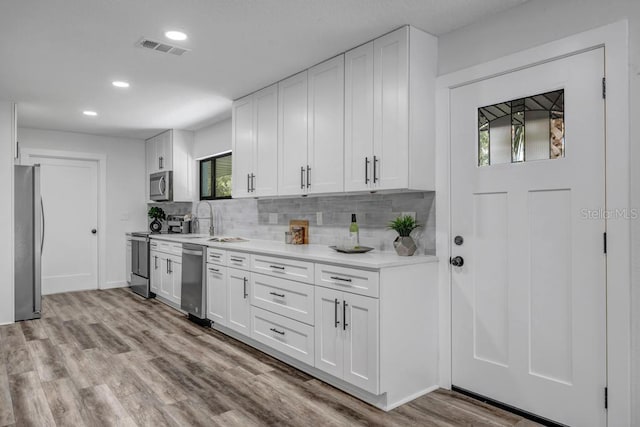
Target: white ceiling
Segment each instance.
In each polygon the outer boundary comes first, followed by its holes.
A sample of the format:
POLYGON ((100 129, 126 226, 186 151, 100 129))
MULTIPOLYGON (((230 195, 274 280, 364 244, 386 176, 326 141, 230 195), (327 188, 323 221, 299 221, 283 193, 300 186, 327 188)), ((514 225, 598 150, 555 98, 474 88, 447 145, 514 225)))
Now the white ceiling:
POLYGON ((147 138, 166 128, 196 129, 228 117, 231 100, 244 95, 405 24, 410 24, 438 36, 521 3, 526 0, 181 0, 0 0, 0 98, 19 102, 19 126, 139 138, 147 138), (142 36, 167 42, 162 35, 168 29, 181 29, 189 35, 188 41, 172 43, 192 50, 180 57, 150 51, 135 46, 142 36), (111 80, 129 80, 131 88, 124 90, 111 87, 111 80), (100 114, 92 118, 80 114, 88 108, 100 114))

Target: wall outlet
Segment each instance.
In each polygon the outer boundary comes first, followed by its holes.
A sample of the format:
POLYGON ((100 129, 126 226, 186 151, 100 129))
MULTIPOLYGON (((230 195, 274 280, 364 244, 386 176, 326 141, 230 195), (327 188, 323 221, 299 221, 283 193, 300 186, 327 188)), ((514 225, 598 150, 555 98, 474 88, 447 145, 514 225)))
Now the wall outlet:
POLYGON ((317 212, 316 215, 316 219, 317 225, 323 225, 323 213, 321 212, 317 212))
POLYGON ((269 213, 269 224, 278 224, 278 214, 276 213, 269 213))
POLYGON ((403 212, 402 211, 401 216, 411 216, 415 221, 416 219, 416 212, 403 212))

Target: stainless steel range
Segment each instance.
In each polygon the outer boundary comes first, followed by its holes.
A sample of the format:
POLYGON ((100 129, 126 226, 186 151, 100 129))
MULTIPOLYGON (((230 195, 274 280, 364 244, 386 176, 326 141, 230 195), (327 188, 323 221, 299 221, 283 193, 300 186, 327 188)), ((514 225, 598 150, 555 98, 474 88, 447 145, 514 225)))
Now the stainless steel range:
POLYGON ((131 255, 131 280, 130 287, 132 291, 146 298, 151 298, 156 296, 150 290, 149 246, 149 232, 133 232, 131 235, 132 250, 131 255))

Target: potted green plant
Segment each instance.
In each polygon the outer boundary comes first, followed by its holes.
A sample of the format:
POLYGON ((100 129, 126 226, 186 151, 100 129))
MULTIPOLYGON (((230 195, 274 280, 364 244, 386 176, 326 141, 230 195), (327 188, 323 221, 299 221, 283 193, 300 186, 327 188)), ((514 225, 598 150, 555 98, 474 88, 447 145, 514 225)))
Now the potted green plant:
POLYGON ((414 254, 417 249, 415 242, 410 235, 414 230, 421 227, 421 225, 417 223, 413 216, 407 215, 403 216, 400 216, 390 222, 388 227, 398 233, 398 237, 393 242, 394 247, 398 255, 403 256, 410 256, 414 254))
POLYGON ((162 228, 162 221, 166 219, 166 215, 163 209, 159 207, 153 206, 148 211, 148 217, 152 219, 152 221, 149 226, 152 232, 160 232, 162 228))

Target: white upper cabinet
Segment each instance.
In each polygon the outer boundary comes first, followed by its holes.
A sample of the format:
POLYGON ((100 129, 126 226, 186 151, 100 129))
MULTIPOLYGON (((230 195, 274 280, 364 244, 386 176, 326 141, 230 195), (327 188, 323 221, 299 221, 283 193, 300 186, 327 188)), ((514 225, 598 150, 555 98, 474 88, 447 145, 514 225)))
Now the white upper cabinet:
POLYGON ((146 141, 147 157, 147 165, 149 169, 149 174, 168 170, 172 170, 172 138, 171 131, 166 131, 151 138, 146 141))
POLYGON ((172 171, 173 181, 173 201, 192 201, 193 195, 193 165, 192 156, 194 136, 192 131, 176 130, 168 130, 147 140, 146 141, 146 154, 147 182, 145 183, 147 200, 149 197, 149 175, 157 172, 172 171))
POLYGON ((435 134, 435 82, 437 70, 437 38, 409 26, 406 26, 279 82, 276 94, 273 86, 235 102, 233 109, 234 155, 234 197, 283 196, 352 191, 404 190, 435 190, 434 160, 435 134), (277 148, 273 149, 273 139, 277 139, 277 148), (272 108, 277 101, 277 112, 272 108), (277 174, 277 184, 272 180, 277 174))
POLYGON ((373 72, 374 66, 374 42, 369 42, 345 54, 345 182, 345 191, 358 191, 369 190, 372 185, 373 140, 374 96, 373 72))
POLYGON ((277 188, 278 158, 277 154, 278 132, 278 85, 274 84, 253 94, 238 100, 234 102, 232 115, 233 183, 233 198, 267 196, 277 196, 277 188))
POLYGON ((435 38, 419 30, 406 26, 346 53, 345 80, 345 191, 406 189, 421 190, 435 190, 434 163, 435 113, 434 109, 437 45, 435 38))
POLYGON ((253 169, 254 148, 252 106, 253 97, 250 95, 233 103, 232 112, 232 183, 232 197, 237 198, 246 197, 250 196, 250 182, 253 169))
POLYGON ((344 167, 343 163, 344 135, 344 55, 340 55, 308 70, 308 151, 307 155, 309 168, 306 185, 308 193, 327 193, 344 191, 344 167))
POLYGON ((278 147, 278 191, 279 195, 294 195, 306 193, 306 176, 309 171, 309 166, 307 162, 307 101, 308 75, 306 70, 278 83, 278 116, 279 124, 278 147))
POLYGON ((278 141, 278 86, 275 84, 271 86, 261 90, 253 95, 254 99, 253 106, 255 148, 254 153, 254 170, 252 178, 252 196, 268 196, 277 195, 278 153, 277 149, 278 141))

